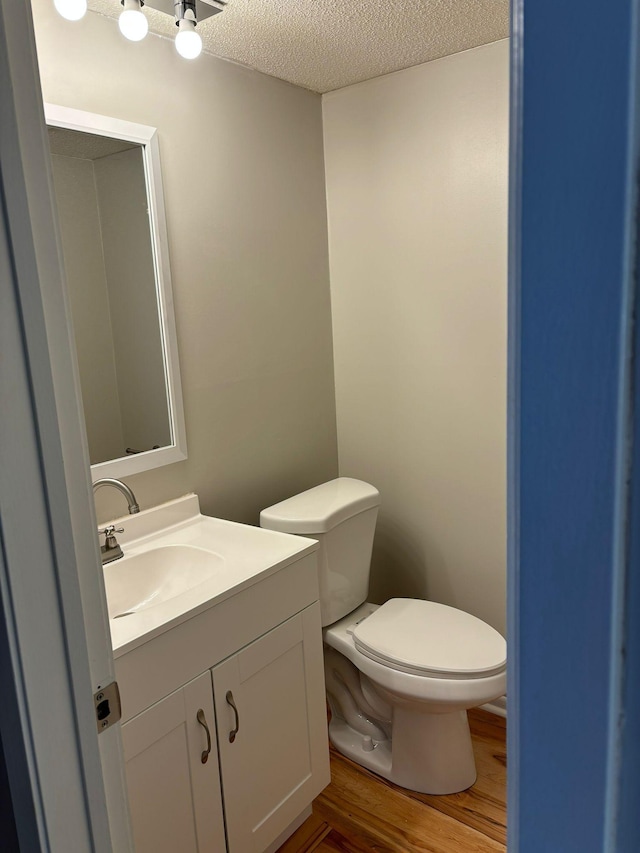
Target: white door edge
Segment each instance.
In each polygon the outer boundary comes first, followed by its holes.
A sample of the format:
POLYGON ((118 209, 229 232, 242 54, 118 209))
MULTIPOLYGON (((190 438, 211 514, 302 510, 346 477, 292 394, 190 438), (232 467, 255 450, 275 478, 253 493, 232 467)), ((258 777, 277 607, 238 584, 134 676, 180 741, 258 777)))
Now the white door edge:
POLYGON ((0 0, 0 278, 2 282, 0 396, 3 421, 0 490, 0 529, 1 533, 0 590, 6 629, 0 641, 3 687, 12 698, 0 711, 0 721, 19 836, 32 844, 36 823, 39 849, 132 851, 119 724, 98 736, 93 703, 94 690, 112 680, 114 671, 99 558, 87 451, 51 188, 51 175, 30 5, 0 0))

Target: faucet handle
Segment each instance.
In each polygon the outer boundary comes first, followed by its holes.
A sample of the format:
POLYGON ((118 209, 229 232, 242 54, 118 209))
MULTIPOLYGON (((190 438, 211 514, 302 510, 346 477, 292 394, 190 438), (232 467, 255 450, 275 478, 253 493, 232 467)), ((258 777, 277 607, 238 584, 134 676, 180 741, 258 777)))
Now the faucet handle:
POLYGON ((124 556, 121 547, 118 543, 115 534, 124 532, 124 527, 116 528, 115 525, 109 525, 104 528, 98 530, 98 535, 105 534, 105 544, 100 547, 102 562, 103 565, 124 556))
POLYGON ((120 549, 116 539, 115 534, 124 532, 124 527, 116 528, 115 525, 109 525, 102 529, 98 529, 98 535, 105 534, 105 545, 101 547, 103 551, 111 551, 116 549, 120 549))
POLYGON ((104 534, 108 537, 116 533, 120 533, 124 532, 124 527, 117 528, 113 525, 109 525, 104 528, 98 530, 98 535, 104 534))

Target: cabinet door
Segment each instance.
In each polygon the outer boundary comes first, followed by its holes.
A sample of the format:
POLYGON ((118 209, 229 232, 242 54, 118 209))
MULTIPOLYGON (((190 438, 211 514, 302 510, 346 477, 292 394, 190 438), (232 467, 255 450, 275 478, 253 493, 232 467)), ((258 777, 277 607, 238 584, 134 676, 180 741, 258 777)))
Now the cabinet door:
POLYGON ((219 778, 210 671, 203 674, 123 725, 122 732, 125 757, 125 768, 136 853, 223 853, 226 849, 219 778), (207 748, 207 730, 197 721, 198 710, 203 712, 212 739, 211 748, 206 763, 202 763, 202 754, 207 748))
POLYGON ((314 604, 253 643, 212 670, 229 853, 262 853, 298 816, 330 781, 320 615, 319 604, 314 604))

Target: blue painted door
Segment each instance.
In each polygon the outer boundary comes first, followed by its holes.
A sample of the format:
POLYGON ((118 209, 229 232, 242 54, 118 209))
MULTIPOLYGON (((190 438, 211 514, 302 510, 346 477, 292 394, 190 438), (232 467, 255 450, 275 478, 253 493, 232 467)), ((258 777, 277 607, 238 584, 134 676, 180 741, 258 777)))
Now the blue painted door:
POLYGON ((510 728, 509 853, 583 853, 640 851, 638 767, 640 763, 637 652, 640 556, 640 479, 636 467, 634 388, 639 384, 640 358, 634 358, 633 317, 636 303, 637 111, 637 3, 632 1, 518 0, 513 6, 510 294, 510 728))

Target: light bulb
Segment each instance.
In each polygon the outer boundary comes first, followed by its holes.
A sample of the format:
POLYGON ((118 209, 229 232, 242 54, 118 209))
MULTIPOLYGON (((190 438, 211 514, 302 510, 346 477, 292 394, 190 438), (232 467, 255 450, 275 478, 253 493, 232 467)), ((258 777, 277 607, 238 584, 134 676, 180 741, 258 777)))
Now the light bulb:
POLYGON ((148 31, 148 22, 141 10, 141 5, 139 0, 123 0, 122 4, 124 9, 120 15, 118 22, 121 33, 128 39, 132 41, 140 41, 145 37, 148 31))
POLYGON ((175 40, 176 49, 183 58, 190 59, 194 59, 201 53, 202 47, 202 41, 200 36, 195 29, 196 25, 194 21, 184 18, 178 21, 178 33, 175 40))
POLYGON ((54 0, 55 7, 61 16, 70 21, 76 21, 81 19, 85 14, 87 10, 87 0, 54 0))

